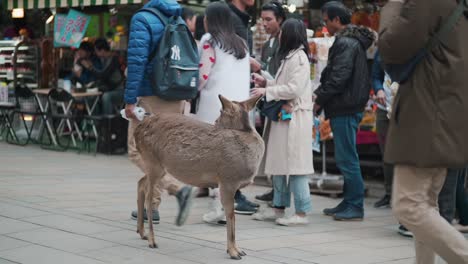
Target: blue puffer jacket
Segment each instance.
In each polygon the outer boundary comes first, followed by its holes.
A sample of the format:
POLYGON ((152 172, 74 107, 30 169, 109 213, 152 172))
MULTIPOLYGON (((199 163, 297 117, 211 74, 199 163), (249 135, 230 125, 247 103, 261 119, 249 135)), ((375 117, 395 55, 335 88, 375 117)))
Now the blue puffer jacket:
MULTIPOLYGON (((124 98, 125 104, 136 104, 138 96, 149 96, 153 95, 150 83, 149 75, 152 70, 152 65, 148 62, 149 56, 156 47, 160 40, 164 31, 163 25, 159 18, 148 12, 140 11, 133 16, 131 21, 129 38, 128 55, 127 59, 128 65, 127 80, 124 98)), ((157 9, 168 16, 181 15, 181 6, 174 0, 151 0, 143 7, 149 7, 157 9)))

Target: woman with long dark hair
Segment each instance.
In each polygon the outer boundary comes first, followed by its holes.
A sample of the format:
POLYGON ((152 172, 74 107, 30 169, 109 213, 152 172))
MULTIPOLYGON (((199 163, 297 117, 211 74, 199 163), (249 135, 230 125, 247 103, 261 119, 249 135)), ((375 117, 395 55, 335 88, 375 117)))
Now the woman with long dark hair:
MULTIPOLYGON (((199 84, 200 96, 197 108, 196 117, 200 120, 208 123, 213 124, 220 114, 221 107, 221 103, 218 96, 220 94, 231 100, 238 101, 249 99, 250 81, 249 54, 247 45, 243 39, 236 35, 231 13, 227 4, 220 2, 215 2, 207 6, 205 13, 204 23, 207 34, 202 37, 199 47, 200 51, 200 80, 199 84)), ((213 206, 213 210, 203 216, 203 221, 211 223, 225 223, 225 217, 219 199, 219 192, 215 190, 215 200, 213 206)))
POLYGON ((310 70, 309 53, 305 25, 297 19, 288 19, 283 23, 280 35, 280 44, 278 52, 278 57, 282 62, 277 72, 274 80, 267 80, 259 74, 253 74, 253 78, 257 88, 252 89, 252 96, 265 95, 267 102, 285 100, 282 111, 283 115, 276 121, 267 119, 263 136, 267 147, 264 159, 265 164, 264 173, 272 176, 274 190, 273 201, 274 209, 267 209, 253 215, 255 220, 275 220, 278 225, 290 225, 307 224, 308 220, 305 214, 311 211, 311 201, 308 180, 308 176, 314 172, 312 154, 312 137, 313 115, 312 93, 310 79, 310 70), (294 196, 295 214, 289 217, 284 216, 285 208, 290 206, 291 192, 294 196))
POLYGON ((249 97, 250 78, 249 69, 249 58, 247 46, 243 39, 236 35, 229 7, 224 3, 216 2, 209 5, 206 9, 204 22, 207 33, 203 37, 200 42, 200 80, 199 84, 200 98, 196 116, 203 121, 214 124, 220 113, 221 105, 218 96, 220 94, 231 100, 241 101, 249 97))

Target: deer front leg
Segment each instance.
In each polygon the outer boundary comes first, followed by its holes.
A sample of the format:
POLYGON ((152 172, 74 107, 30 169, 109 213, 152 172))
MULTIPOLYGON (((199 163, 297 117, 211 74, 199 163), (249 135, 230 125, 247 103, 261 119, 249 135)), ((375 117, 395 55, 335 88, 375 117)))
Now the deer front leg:
POLYGON ((147 216, 148 220, 149 232, 148 239, 149 247, 152 248, 156 248, 158 247, 155 241, 153 223, 153 206, 152 202, 154 193, 153 191, 155 182, 155 180, 153 176, 148 175, 146 193, 147 193, 146 198, 147 216))
POLYGON ((246 256, 246 253, 238 248, 236 244, 235 237, 235 224, 234 201, 234 196, 237 188, 233 189, 232 186, 226 188, 222 183, 220 186, 220 191, 221 201, 223 205, 225 212, 227 223, 227 252, 232 259, 240 260, 242 256, 246 256))
POLYGON ((137 193, 137 233, 139 233, 141 238, 142 239, 146 240, 148 238, 145 236, 144 223, 144 210, 145 198, 146 190, 148 183, 147 178, 148 178, 145 174, 145 176, 141 178, 138 182, 137 193))

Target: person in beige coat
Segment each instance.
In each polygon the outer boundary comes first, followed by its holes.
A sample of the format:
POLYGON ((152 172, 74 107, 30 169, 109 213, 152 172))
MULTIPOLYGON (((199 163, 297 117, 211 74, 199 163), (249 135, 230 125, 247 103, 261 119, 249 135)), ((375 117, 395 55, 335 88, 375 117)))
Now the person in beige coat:
POLYGON ((275 220, 278 225, 308 224, 308 220, 305 214, 311 211, 311 203, 308 176, 314 172, 312 154, 312 137, 313 115, 312 93, 310 79, 310 65, 308 55, 308 49, 305 25, 297 19, 289 19, 284 22, 280 36, 280 45, 278 53, 282 63, 278 70, 274 80, 268 80, 257 74, 252 75, 257 88, 252 89, 252 96, 265 95, 267 102, 284 100, 288 101, 282 108, 291 114, 291 119, 275 121, 267 120, 264 132, 264 137, 266 148, 264 159, 264 173, 272 176, 274 189, 273 210, 267 210, 254 214, 254 220, 275 220), (296 213, 290 217, 284 217, 284 209, 290 206, 291 194, 293 194, 296 213))
MULTIPOLYGON (((466 119, 468 108, 468 1, 464 0, 465 13, 433 49, 427 51, 427 55, 415 68, 413 73, 406 82, 401 83, 395 98, 388 134, 384 159, 387 163, 395 164, 392 209, 398 220, 414 233, 416 252, 416 263, 421 264, 435 264, 435 254, 440 255, 447 263, 468 264, 468 243, 465 238, 440 216, 437 206, 437 199, 447 175, 447 168, 462 168, 468 164, 468 123, 466 119)), ((415 0, 390 0, 382 11, 379 44, 379 48, 384 64, 405 64, 421 49, 425 46, 430 38, 442 27, 443 23, 457 7, 457 1, 415 0)))

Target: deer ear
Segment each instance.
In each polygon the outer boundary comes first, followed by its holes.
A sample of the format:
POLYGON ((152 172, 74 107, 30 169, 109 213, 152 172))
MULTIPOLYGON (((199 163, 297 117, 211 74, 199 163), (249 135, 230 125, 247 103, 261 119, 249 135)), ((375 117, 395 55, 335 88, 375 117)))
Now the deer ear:
POLYGON ((260 95, 258 96, 249 98, 249 99, 240 103, 246 110, 247 112, 253 109, 256 105, 261 99, 264 96, 260 95))
POLYGON ((219 98, 221 102, 223 110, 224 109, 232 108, 233 105, 232 102, 220 94, 219 93, 219 98))

